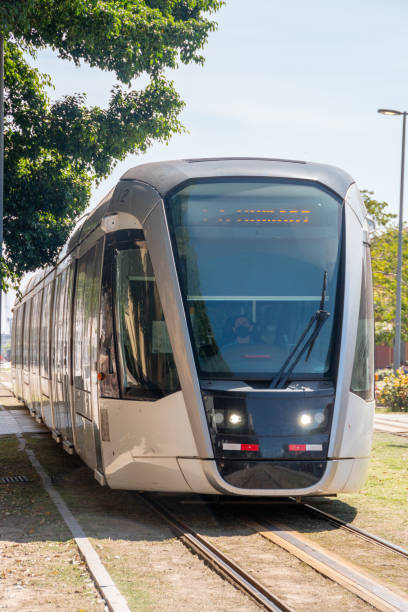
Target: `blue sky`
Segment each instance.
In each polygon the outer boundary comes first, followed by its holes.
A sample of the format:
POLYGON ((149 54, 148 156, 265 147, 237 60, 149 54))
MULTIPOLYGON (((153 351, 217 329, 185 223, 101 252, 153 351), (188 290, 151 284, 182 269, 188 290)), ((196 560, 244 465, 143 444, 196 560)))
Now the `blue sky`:
MULTIPOLYGON (((189 133, 174 137, 168 146, 156 144, 144 156, 130 156, 92 193, 93 206, 113 186, 126 169, 139 163, 169 159, 223 155, 281 157, 329 163, 344 168, 356 179, 359 187, 374 190, 377 198, 388 201, 393 211, 397 210, 399 194, 400 158, 402 119, 377 115, 378 107, 407 108, 408 74, 408 3, 403 0, 344 0, 337 2, 326 0, 287 0, 283 3, 275 0, 227 0, 226 5, 215 17, 219 24, 217 32, 211 34, 204 52, 206 59, 204 67, 189 65, 168 73, 187 105, 181 118, 189 133)), ((51 95, 57 97, 74 92, 86 92, 89 104, 106 105, 114 78, 112 74, 58 60, 51 51, 43 51, 37 58, 36 67, 52 76, 56 89, 51 95)))

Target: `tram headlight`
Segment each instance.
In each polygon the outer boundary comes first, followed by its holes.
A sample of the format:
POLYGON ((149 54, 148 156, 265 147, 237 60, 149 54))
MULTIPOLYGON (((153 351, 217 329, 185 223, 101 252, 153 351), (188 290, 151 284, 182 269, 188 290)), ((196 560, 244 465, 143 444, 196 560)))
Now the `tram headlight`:
POLYGON ((242 428, 246 428, 247 424, 247 419, 246 414, 238 410, 228 410, 216 409, 212 414, 212 422, 213 426, 218 430, 231 431, 242 431, 242 428))
POLYGON ((314 414, 314 420, 317 425, 320 425, 325 421, 326 417, 325 413, 323 411, 319 411, 314 414))
POLYGON ((224 421, 224 416, 223 412, 219 412, 219 411, 214 413, 214 421, 217 425, 221 425, 224 421))
POLYGON ((231 412, 228 417, 228 421, 231 425, 238 426, 242 424, 243 422, 243 415, 236 412, 231 412))
POLYGON ((252 415, 247 411, 246 400, 240 397, 236 398, 224 394, 216 395, 206 391, 203 397, 207 418, 212 434, 249 434, 253 433, 252 415))
POLYGON ((321 429, 325 425, 327 418, 327 414, 325 410, 312 410, 309 412, 304 411, 298 414, 297 421, 299 427, 303 430, 314 430, 321 429))
POLYGON ((307 427, 311 425, 312 423, 312 417, 310 414, 306 413, 302 413, 299 417, 299 424, 304 427, 307 427))

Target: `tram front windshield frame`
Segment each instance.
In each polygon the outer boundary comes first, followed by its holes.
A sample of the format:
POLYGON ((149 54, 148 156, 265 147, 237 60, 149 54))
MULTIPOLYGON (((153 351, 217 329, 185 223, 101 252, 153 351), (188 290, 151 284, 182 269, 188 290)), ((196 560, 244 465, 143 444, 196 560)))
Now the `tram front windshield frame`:
POLYGON ((327 271, 325 308, 331 315, 321 330, 308 359, 304 356, 293 371, 291 378, 321 378, 329 376, 332 369, 334 336, 337 329, 339 281, 342 235, 342 199, 330 190, 306 180, 242 179, 203 180, 186 184, 166 199, 166 208, 181 288, 199 375, 203 378, 250 380, 268 380, 278 371, 292 350, 311 317, 319 307, 324 275, 327 271))

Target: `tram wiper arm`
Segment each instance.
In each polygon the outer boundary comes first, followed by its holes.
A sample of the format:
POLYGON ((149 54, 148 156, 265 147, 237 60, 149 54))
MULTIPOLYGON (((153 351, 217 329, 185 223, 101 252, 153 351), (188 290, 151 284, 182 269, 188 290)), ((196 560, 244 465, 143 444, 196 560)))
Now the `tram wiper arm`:
POLYGON ((306 328, 302 333, 297 343, 290 353, 279 371, 271 382, 270 388, 283 388, 292 372, 307 349, 306 361, 308 360, 314 345, 316 339, 324 323, 331 314, 324 309, 326 295, 327 279, 327 271, 325 271, 323 277, 323 284, 319 310, 318 309, 311 318, 306 328))

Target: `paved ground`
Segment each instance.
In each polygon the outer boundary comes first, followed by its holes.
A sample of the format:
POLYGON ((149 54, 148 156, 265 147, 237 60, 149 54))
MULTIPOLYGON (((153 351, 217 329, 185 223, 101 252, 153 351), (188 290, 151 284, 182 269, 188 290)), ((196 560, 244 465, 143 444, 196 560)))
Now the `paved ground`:
POLYGON ((2 368, 0 375, 0 436, 5 435, 10 435, 20 433, 43 433, 47 431, 44 425, 36 423, 22 403, 15 399, 10 390, 10 383, 9 378, 11 370, 2 368))
POLYGON ((403 433, 408 435, 408 413, 397 413, 382 413, 376 414, 374 426, 375 430, 384 431, 391 433, 403 433))

